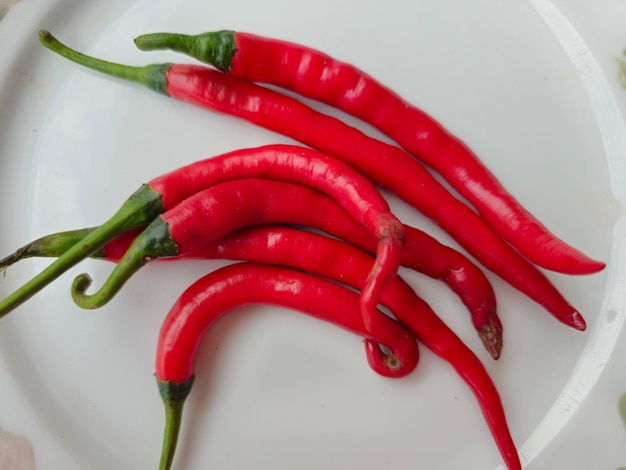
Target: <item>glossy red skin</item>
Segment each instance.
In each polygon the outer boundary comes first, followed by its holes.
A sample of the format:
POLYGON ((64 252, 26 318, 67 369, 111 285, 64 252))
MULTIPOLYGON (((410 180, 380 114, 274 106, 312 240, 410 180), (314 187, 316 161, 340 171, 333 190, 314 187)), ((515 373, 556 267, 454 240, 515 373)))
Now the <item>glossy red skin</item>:
MULTIPOLYGON (((406 240, 401 259, 402 265, 444 282, 459 296, 470 312, 473 325, 493 358, 498 358, 502 345, 502 326, 496 312, 496 299, 491 284, 482 271, 467 258, 457 251, 442 244, 424 232, 409 226, 405 226, 406 240)), ((293 186, 289 188, 289 195, 283 193, 283 197, 293 200, 301 199, 303 204, 308 204, 306 211, 298 210, 288 218, 284 218, 283 223, 294 224, 319 230, 371 252, 375 252, 376 242, 367 231, 333 200, 327 196, 303 186, 293 186)), ((211 259, 218 258, 227 258, 233 249, 225 247, 225 238, 192 251, 183 256, 187 258, 211 259)), ((111 261, 118 261, 124 254, 138 233, 132 232, 119 237, 105 246, 104 256, 111 261)), ((246 230, 247 235, 252 238, 254 231, 246 230)), ((252 239, 250 243, 257 244, 252 239)))
POLYGON ((235 32, 234 36, 237 49, 228 72, 251 81, 277 85, 338 108, 372 125, 393 139, 403 148, 438 172, 464 197, 473 204, 482 216, 495 230, 532 262, 547 269, 568 274, 586 274, 596 272, 604 268, 604 263, 596 261, 556 237, 511 195, 466 144, 446 130, 440 123, 358 68, 313 49, 289 42, 266 38, 247 33, 235 32))
MULTIPOLYGON (((509 469, 521 469, 514 442, 511 437, 499 394, 481 362, 473 353, 439 318, 424 301, 419 298, 407 283, 396 276, 383 295, 382 303, 430 349, 450 364, 470 388, 475 395, 491 432, 509 469)), ((229 282, 216 282, 221 276, 209 275, 186 291, 176 303, 166 318, 161 331, 156 362, 157 378, 182 383, 195 374, 195 355, 201 339, 207 330, 225 311, 231 304, 224 304, 214 298, 214 293, 221 294, 225 289, 230 292, 229 302, 245 302, 261 288, 271 290, 275 279, 259 279, 267 275, 260 273, 246 286, 229 282)), ((302 231, 287 231, 273 232, 268 228, 265 236, 258 239, 259 247, 264 244, 265 250, 250 249, 249 243, 244 243, 248 256, 252 253, 271 253, 271 247, 279 237, 292 237, 281 244, 283 248, 276 253, 280 257, 272 261, 336 280, 358 289, 366 280, 365 274, 374 261, 370 256, 356 248, 347 246, 341 242, 302 231), (327 256, 318 256, 322 247, 327 256)), ((304 298, 298 299, 323 312, 334 311, 340 304, 329 291, 316 300, 304 298)))
POLYGON ((157 349, 156 378, 163 381, 184 382, 195 374, 195 356, 205 333, 217 320, 233 309, 247 304, 269 304, 291 308, 341 327, 366 339, 366 350, 370 366, 382 376, 399 378, 405 376, 414 370, 418 362, 419 352, 415 337, 398 322, 380 312, 379 328, 373 334, 367 331, 360 314, 358 295, 342 286, 314 276, 283 267, 252 263, 238 263, 214 271, 192 284, 178 299, 164 320, 161 330, 157 349), (376 343, 385 344, 399 361, 398 367, 385 367, 386 359, 376 343))
POLYGON ((174 98, 214 111, 229 114, 282 134, 341 159, 380 185, 387 188, 435 222, 446 231, 483 265, 497 274, 509 284, 544 307, 561 322, 579 330, 587 328, 582 315, 566 301, 546 276, 497 235, 477 214, 454 197, 416 160, 399 148, 369 137, 339 120, 322 114, 290 97, 206 67, 191 65, 174 65, 167 71, 167 92, 174 98))
MULTIPOLYGON (((161 217, 170 222, 170 232, 181 253, 189 252, 202 243, 202 237, 197 236, 193 226, 203 223, 190 213, 197 210, 190 207, 190 200, 199 208, 207 203, 203 198, 196 195, 204 189, 222 181, 249 178, 263 178, 300 184, 316 189, 332 197, 356 220, 362 224, 377 242, 377 264, 372 268, 370 281, 364 289, 362 297, 364 317, 367 328, 373 328, 376 320, 376 304, 388 282, 397 273, 405 237, 404 225, 391 213, 387 202, 369 180, 345 163, 315 150, 291 145, 268 145, 262 147, 238 150, 216 157, 194 163, 166 175, 150 181, 149 186, 162 195, 164 207, 174 207, 161 217), (185 200, 184 206, 175 206, 175 202, 185 200), (185 215, 185 222, 181 222, 179 213, 185 215)), ((235 208, 231 208, 220 216, 226 219, 236 215, 235 208)), ((252 213, 247 216, 253 220, 257 213, 252 213)), ((306 210, 306 206, 299 206, 299 210, 306 210)))

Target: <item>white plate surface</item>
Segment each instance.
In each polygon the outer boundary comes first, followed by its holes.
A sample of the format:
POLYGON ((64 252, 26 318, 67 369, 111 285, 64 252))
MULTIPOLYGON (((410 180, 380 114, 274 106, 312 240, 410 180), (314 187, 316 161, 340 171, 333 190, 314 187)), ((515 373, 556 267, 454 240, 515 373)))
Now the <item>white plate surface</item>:
MULTIPOLYGON (((50 232, 99 224, 143 181, 185 163, 233 149, 289 140, 234 119, 202 111, 134 85, 94 74, 56 56, 38 44, 37 29, 46 28, 71 46, 106 59, 133 64, 189 60, 168 52, 142 53, 131 42, 137 34, 162 30, 192 32, 232 28, 305 43, 358 65, 436 117, 471 146, 514 194, 558 235, 609 265, 603 273, 581 277, 547 274, 588 321, 585 333, 569 330, 490 273, 506 332, 503 356, 492 362, 480 345, 462 305, 443 285, 404 270, 407 279, 485 363, 500 393, 526 469, 614 470, 626 464, 626 435, 616 404, 626 389, 626 345, 622 333, 626 268, 624 215, 626 138, 623 119, 608 80, 579 32, 564 13, 547 0, 500 2, 492 0, 343 1, 161 0, 90 2, 55 0, 36 2, 17 2, 0 23, 0 254, 7 254, 27 241, 50 232)), ((368 369, 359 338, 285 309, 245 308, 223 319, 208 335, 199 354, 197 382, 188 403, 176 468, 256 469, 496 469, 501 460, 471 394, 449 367, 424 348, 418 371, 401 381, 382 379, 368 369)), ((110 305, 90 313, 76 308, 67 293, 72 276, 88 270, 99 283, 112 267, 87 260, 0 322, 0 469, 156 469, 163 425, 162 406, 153 377, 154 350, 161 319, 185 286, 222 263, 182 263, 150 266, 140 271, 110 305)), ((0 280, 0 295, 5 296, 47 265, 47 260, 28 260, 11 267, 0 280)), ((389 200, 401 218, 457 246, 428 221, 390 195, 389 200)), ((320 105, 313 105, 359 126, 355 121, 320 105)))

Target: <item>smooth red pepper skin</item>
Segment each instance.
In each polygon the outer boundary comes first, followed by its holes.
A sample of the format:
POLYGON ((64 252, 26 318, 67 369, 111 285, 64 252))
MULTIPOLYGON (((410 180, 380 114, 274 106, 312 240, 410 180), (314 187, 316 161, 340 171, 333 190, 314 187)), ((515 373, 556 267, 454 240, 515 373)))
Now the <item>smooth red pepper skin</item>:
POLYGON ((239 306, 256 303, 271 304, 294 309, 320 319, 326 320, 347 330, 365 337, 366 353, 371 366, 374 370, 387 377, 401 377, 412 371, 417 363, 419 355, 415 337, 397 322, 379 311, 378 331, 373 335, 367 331, 361 313, 359 295, 344 287, 311 275, 283 267, 246 263, 238 263, 215 271, 197 281, 183 293, 165 319, 161 331, 157 348, 156 375, 160 393, 165 406, 165 428, 159 469, 168 470, 171 466, 175 453, 185 401, 194 381, 195 355, 204 334, 220 317, 239 306), (387 344, 392 353, 385 353, 377 346, 377 342, 387 344))
MULTIPOLYGON (((388 204, 369 180, 345 163, 315 150, 288 145, 269 145, 260 148, 239 150, 214 158, 195 163, 150 181, 149 186, 163 196, 163 204, 168 207, 221 180, 239 178, 264 178, 278 180, 286 180, 312 187, 328 194, 341 203, 354 218, 363 224, 378 243, 377 251, 379 261, 372 271, 372 277, 362 294, 364 317, 367 327, 372 328, 375 320, 375 299, 379 298, 389 280, 397 271, 405 237, 404 226, 390 211, 388 204)), ((181 241, 173 234, 180 246, 181 241)))
MULTIPOLYGON (((393 190, 396 194, 431 218, 450 234, 485 266, 495 272, 507 282, 543 306, 564 323, 580 330, 586 329, 584 319, 563 297, 545 276, 503 240, 475 213, 457 200, 417 161, 399 148, 368 137, 361 132, 332 117, 323 115, 294 99, 244 80, 203 67, 188 65, 153 65, 141 67, 131 67, 104 61, 78 53, 59 42, 46 30, 39 34, 40 42, 50 49, 68 59, 98 71, 127 80, 138 82, 154 90, 156 81, 163 83, 162 77, 155 78, 155 73, 165 73, 166 93, 173 97, 208 109, 232 115, 283 134, 344 160, 381 185, 393 190)), ((88 279, 76 279, 84 289, 88 279)))
MULTIPOLYGON (((498 392, 481 362, 473 353, 439 318, 430 308, 400 277, 395 277, 383 295, 382 303, 430 349, 450 364, 474 393, 505 462, 510 470, 521 468, 514 443, 511 437, 504 411, 498 392)), ((283 230, 275 231, 267 227, 258 238, 258 245, 270 249, 258 251, 267 254, 280 237, 282 248, 275 253, 280 257, 272 261, 342 282, 358 289, 365 282, 367 269, 374 260, 359 249, 347 246, 341 242, 307 232, 283 230), (321 249, 329 256, 319 257, 321 249)), ((195 374, 194 360, 198 334, 203 334, 214 315, 207 313, 205 323, 189 323, 188 318, 192 315, 200 317, 202 308, 214 309, 216 304, 205 292, 212 292, 214 283, 201 281, 190 288, 193 295, 183 294, 166 318, 161 331, 157 353, 157 377, 163 381, 184 382, 195 374)), ((248 242, 240 246, 246 251, 246 258, 256 251, 248 242)))
POLYGON ((438 224, 480 262, 518 290, 537 302, 565 324, 579 330, 584 330, 586 325, 581 314, 565 300, 547 277, 505 242, 474 212, 451 195, 422 165, 399 148, 371 138, 335 118, 324 115, 290 97, 223 73, 196 65, 173 65, 168 72, 168 93, 175 98, 214 111, 225 113, 248 121, 287 136, 345 161, 379 184, 389 189, 438 224))
MULTIPOLYGON (((298 204, 283 195, 283 189, 295 184, 269 180, 243 179, 218 184, 195 194, 162 214, 143 231, 133 242, 100 290, 90 295, 84 293, 92 280, 86 275, 77 276, 72 287, 73 300, 83 308, 98 308, 112 299, 130 277, 145 264, 158 258, 185 254, 221 237, 233 230, 245 225, 273 222, 281 222, 282 213, 306 210, 309 204, 298 204)), ((362 195, 353 184, 350 193, 337 201, 348 211, 352 211, 355 217, 363 219, 371 236, 378 239, 376 254, 377 261, 372 269, 368 283, 361 296, 364 319, 368 328, 375 329, 378 316, 376 306, 388 282, 397 272, 400 262, 404 240, 404 226, 386 208, 386 201, 380 208, 373 198, 366 198, 359 204, 358 197, 362 195)), ((258 161, 264 154, 260 151, 258 161)), ((382 197, 372 188, 384 202, 382 197)))
MULTIPOLYGON (((458 295, 470 311, 472 322, 486 348, 494 359, 498 359, 502 346, 502 325, 497 315, 495 294, 489 281, 481 270, 462 254, 442 244, 424 232, 409 226, 405 226, 406 240, 401 259, 402 265, 444 282, 458 295)), ((294 186, 281 193, 283 198, 290 200, 295 208, 306 204, 307 211, 297 210, 290 214, 282 213, 282 222, 316 229, 348 242, 372 253, 376 251, 376 243, 367 231, 333 200, 327 196, 302 186, 294 186)), ((116 239, 105 246, 100 256, 112 261, 118 261, 126 252, 138 233, 130 232, 116 239)), ((207 259, 227 257, 228 252, 224 240, 232 237, 226 236, 225 238, 182 255, 183 258, 207 259)))
MULTIPOLYGON (((489 281, 482 271, 465 256, 459 252, 443 244, 424 232, 410 226, 405 226, 406 240, 401 259, 402 265, 445 283, 458 295, 471 314, 472 322, 486 348, 494 359, 498 359, 502 346, 502 326, 497 315, 495 294, 489 281)), ((288 223, 314 228, 348 242, 372 253, 376 252, 376 243, 367 231, 333 200, 324 194, 316 192, 317 199, 304 211, 300 211, 301 217, 292 219, 288 223)), ((0 272, 17 261, 31 257, 59 257, 72 247, 78 244, 98 228, 94 227, 50 234, 33 241, 0 261, 0 272)), ((134 230, 120 235, 90 256, 118 262, 141 231, 134 230)), ((201 248, 182 257, 197 258, 205 258, 214 256, 201 248)), ((315 191, 299 185, 295 190, 306 192, 315 191)))
MULTIPOLYGON (((399 361, 391 366, 392 371, 376 370, 383 375, 390 377, 402 377, 413 371, 419 359, 417 343, 413 335, 398 323, 381 312, 380 328, 372 333, 368 332, 359 313, 358 295, 342 286, 305 273, 283 267, 251 263, 237 263, 214 271, 192 284, 177 300, 164 320, 161 330, 157 349, 156 370, 157 378, 162 381, 184 382, 195 374, 195 360, 196 352, 206 331, 220 318, 234 308, 255 303, 271 304, 291 308, 336 325, 376 343, 386 344, 399 361)), ((377 359, 369 365, 376 367, 385 361, 377 359)), ((373 350, 367 345, 366 349, 369 358, 373 350)), ((382 358, 383 352, 376 348, 377 354, 382 358)))
MULTIPOLYGON (((254 226, 237 230, 219 240, 192 252, 185 257, 199 259, 225 259, 277 264, 295 267, 318 273, 330 277, 331 267, 335 264, 336 254, 345 251, 339 258, 346 259, 350 253, 356 259, 355 250, 362 247, 357 244, 352 246, 340 241, 293 228, 269 226, 254 226), (299 264, 303 257, 306 261, 307 265, 299 264), (320 265, 313 265, 311 260, 316 260, 320 265)), ((485 348, 495 360, 499 358, 503 344, 501 323, 494 309, 487 313, 482 310, 471 310, 473 324, 485 348)), ((361 287, 365 282, 365 274, 371 271, 373 265, 361 262, 359 266, 364 276, 358 281, 353 279, 352 284, 361 287)), ((409 259, 410 251, 405 248, 403 260, 409 259)), ((338 266, 339 272, 345 270, 338 266)), ((472 297, 476 292, 470 292, 472 297)))
MULTIPOLYGON (((388 216, 390 212, 389 205, 373 184, 356 170, 344 162, 319 151, 299 146, 283 144, 274 144, 236 150, 192 163, 150 180, 148 184, 153 190, 162 195, 162 202, 165 208, 172 208, 182 201, 213 185, 227 181, 249 178, 283 181, 299 184, 316 189, 328 195, 340 203, 356 220, 364 225, 377 239, 388 234, 380 232, 379 218, 388 216)), ((403 228, 398 228, 399 236, 402 237, 403 228)), ((395 225, 403 225, 398 221, 395 225)))
MULTIPOLYGON (((464 197, 473 205, 498 234, 507 240, 532 262, 544 268, 568 274, 588 274, 602 270, 606 264, 592 259, 555 236, 513 197, 464 142, 453 135, 431 116, 413 105, 363 71, 348 63, 340 61, 320 51, 291 42, 268 38, 248 33, 223 31, 215 34, 222 35, 203 49, 196 48, 211 34, 187 37, 174 49, 189 53, 199 59, 214 64, 221 70, 246 80, 279 86, 335 107, 368 123, 395 140, 399 145, 437 171, 464 197), (216 62, 215 50, 224 45, 228 47, 216 62)), ((150 34, 137 39, 139 46, 150 44, 150 34)))

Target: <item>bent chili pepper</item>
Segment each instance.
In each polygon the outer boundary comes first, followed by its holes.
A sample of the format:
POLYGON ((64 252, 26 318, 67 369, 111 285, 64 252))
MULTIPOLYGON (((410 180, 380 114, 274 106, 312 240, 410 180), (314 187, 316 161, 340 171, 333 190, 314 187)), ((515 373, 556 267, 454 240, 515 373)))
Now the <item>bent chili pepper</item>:
MULTIPOLYGON (((314 150, 290 145, 269 145, 251 149, 242 149, 190 164, 152 180, 133 195, 111 219, 79 244, 64 254, 31 281, 0 302, 0 315, 6 313, 33 294, 70 265, 88 256, 121 232, 148 225, 159 213, 175 206, 186 198, 220 182, 244 178, 265 178, 291 181, 317 189, 330 195, 352 216, 366 227, 371 236, 378 241, 377 250, 379 263, 374 267, 368 288, 363 291, 363 308, 366 324, 371 326, 372 318, 377 300, 389 279, 394 276, 399 265, 405 236, 404 226, 389 210, 388 204, 371 182, 345 163, 314 150)), ((107 298, 79 296, 77 302, 84 306, 96 307, 107 298)), ((86 286, 87 278, 83 278, 75 284, 86 286)), ((298 206, 300 210, 308 206, 298 206)))
MULTIPOLYGON (((310 205, 288 197, 289 189, 295 184, 261 179, 243 179, 218 184, 191 196, 157 217, 133 242, 100 289, 92 295, 84 293, 92 281, 87 274, 77 275, 72 286, 72 295, 76 304, 84 308, 98 308, 110 301, 129 278, 144 265, 160 257, 179 256, 197 249, 242 226, 273 222, 281 223, 285 217, 301 211, 310 205)), ((360 217, 368 227, 371 235, 379 239, 376 262, 369 273, 368 282, 360 294, 365 325, 373 330, 379 318, 377 304, 388 282, 396 275, 402 251, 404 228, 384 207, 377 207, 372 199, 358 199, 358 186, 352 183, 349 203, 345 200, 338 201, 356 217, 360 217), (373 280, 385 285, 371 287, 373 280)), ((350 183, 342 179, 345 185, 350 183)))
POLYGON ((330 322, 358 335, 366 338, 366 352, 373 368, 381 364, 388 369, 382 375, 400 377, 410 373, 417 363, 419 355, 415 337, 398 323, 380 311, 377 331, 373 333, 368 332, 360 315, 359 296, 347 288, 315 276, 283 267, 249 263, 238 263, 214 271, 191 285, 178 299, 165 319, 160 332, 157 350, 156 371, 158 386, 166 408, 166 420, 160 469, 169 469, 173 460, 179 432, 184 402, 193 384, 196 352, 206 331, 220 318, 233 309, 243 305, 261 303, 287 307, 330 322), (375 343, 386 344, 391 349, 391 354, 384 354, 375 343))
POLYGON ((39 36, 42 44, 67 59, 110 75, 139 83, 174 98, 211 110, 228 114, 243 119, 287 136, 345 161, 382 186, 386 187, 438 224, 478 260, 512 286, 538 303, 565 324, 579 330, 584 330, 586 325, 583 316, 566 301, 547 277, 498 236, 477 214, 454 197, 416 160, 399 148, 369 137, 339 120, 320 113, 292 98, 241 79, 205 67, 190 65, 155 64, 142 67, 132 67, 99 60, 77 52, 62 44, 47 31, 42 31, 39 36))
MULTIPOLYGON (((405 225, 406 240, 401 259, 401 265, 410 268, 447 284, 460 298, 469 311, 474 326, 485 348, 495 360, 499 357, 502 347, 502 325, 497 315, 495 294, 489 281, 481 270, 466 257, 459 252, 442 244, 424 232, 410 226, 405 225)), ((375 252, 376 244, 367 231, 329 197, 321 193, 314 193, 309 196, 307 210, 299 212, 292 218, 283 222, 316 229, 348 242, 370 252, 375 252)), ((55 233, 41 238, 19 249, 12 255, 0 261, 0 270, 18 260, 32 256, 58 257, 89 234, 94 228, 55 233)), ((131 231, 117 237, 91 256, 117 262, 123 256, 139 232, 131 231)), ((204 259, 216 256, 212 245, 208 247, 203 247, 181 256, 185 258, 195 258, 204 259)), ((292 186, 289 198, 305 198, 305 194, 314 191, 303 186, 292 186)))
POLYGON ((338 108, 370 124, 393 139, 402 147, 437 171, 464 197, 472 204, 492 227, 532 262, 547 269, 568 274, 586 274, 596 272, 604 268, 605 264, 592 259, 554 235, 512 196, 466 144, 446 130, 440 123, 358 68, 314 49, 293 43, 242 32, 218 31, 191 36, 182 34, 160 33, 141 35, 134 41, 141 50, 170 49, 185 53, 222 71, 250 81, 276 85, 338 108))
MULTIPOLYGON (((433 352, 448 362, 472 390, 480 406, 487 424, 508 468, 512 470, 521 468, 515 445, 512 440, 499 394, 481 362, 473 353, 415 293, 400 277, 395 277, 383 295, 382 303, 433 352)), ((232 233, 224 243, 216 243, 215 251, 219 252, 222 248, 237 256, 265 258, 270 251, 279 258, 267 256, 274 263, 281 264, 341 282, 357 289, 367 280, 365 274, 374 260, 362 251, 336 240, 311 233, 284 229, 275 232, 271 227, 259 231, 258 244, 268 250, 256 250, 247 242, 231 244, 239 236, 232 233), (319 257, 322 250, 329 256, 319 257), (237 246, 245 251, 239 252, 237 246)), ((162 326, 157 351, 157 377, 161 383, 167 383, 167 388, 160 388, 166 403, 179 403, 182 407, 182 401, 172 397, 172 392, 190 383, 195 373, 195 352, 202 337, 213 321, 221 304, 210 296, 215 288, 210 275, 189 288, 168 314, 162 326)), ((241 295, 245 297, 250 289, 243 289, 246 293, 241 295)), ((176 407, 176 413, 180 414, 180 407, 176 407)))

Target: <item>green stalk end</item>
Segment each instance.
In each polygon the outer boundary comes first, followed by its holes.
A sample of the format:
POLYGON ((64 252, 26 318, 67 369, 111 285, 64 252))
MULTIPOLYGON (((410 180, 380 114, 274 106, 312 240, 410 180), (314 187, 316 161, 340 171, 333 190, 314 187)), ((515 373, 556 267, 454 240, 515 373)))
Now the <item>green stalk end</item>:
POLYGON ((91 283, 91 278, 86 274, 82 274, 76 277, 72 285, 72 298, 79 307, 87 309, 96 309, 108 303, 120 290, 127 281, 142 267, 153 260, 160 257, 178 255, 178 248, 170 234, 168 224, 158 216, 134 241, 115 267, 101 288, 93 294, 87 294, 86 291, 91 283))
POLYGON ((184 403, 190 392, 194 381, 194 375, 189 379, 182 382, 164 381, 157 379, 158 388, 165 407, 165 422, 164 433, 159 470, 170 470, 174 458, 181 426, 184 403))
POLYGON ((106 61, 85 55, 70 48, 59 41, 48 31, 44 30, 39 30, 39 40, 44 46, 63 57, 78 64, 99 72, 112 76, 141 84, 155 91, 168 96, 167 89, 167 72, 170 68, 172 64, 153 64, 139 67, 120 64, 106 61))
POLYGON ((231 71, 233 59, 237 50, 234 31, 222 30, 221 31, 209 32, 196 35, 190 35, 171 33, 156 33, 141 35, 135 39, 135 44, 140 50, 147 51, 163 49, 167 49, 183 53, 202 62, 213 66, 223 72, 231 71))
POLYGON ((88 235, 96 229, 94 228, 81 229, 50 234, 35 240, 17 250, 12 254, 0 260, 0 272, 18 261, 33 257, 59 257, 73 246, 82 240, 88 235))
POLYGON ((101 248, 108 242, 126 231, 145 227, 164 210, 160 195, 145 184, 130 197, 110 219, 66 251, 58 258, 41 272, 21 287, 5 298, 0 301, 0 318, 9 313, 38 292, 69 269, 101 248))

